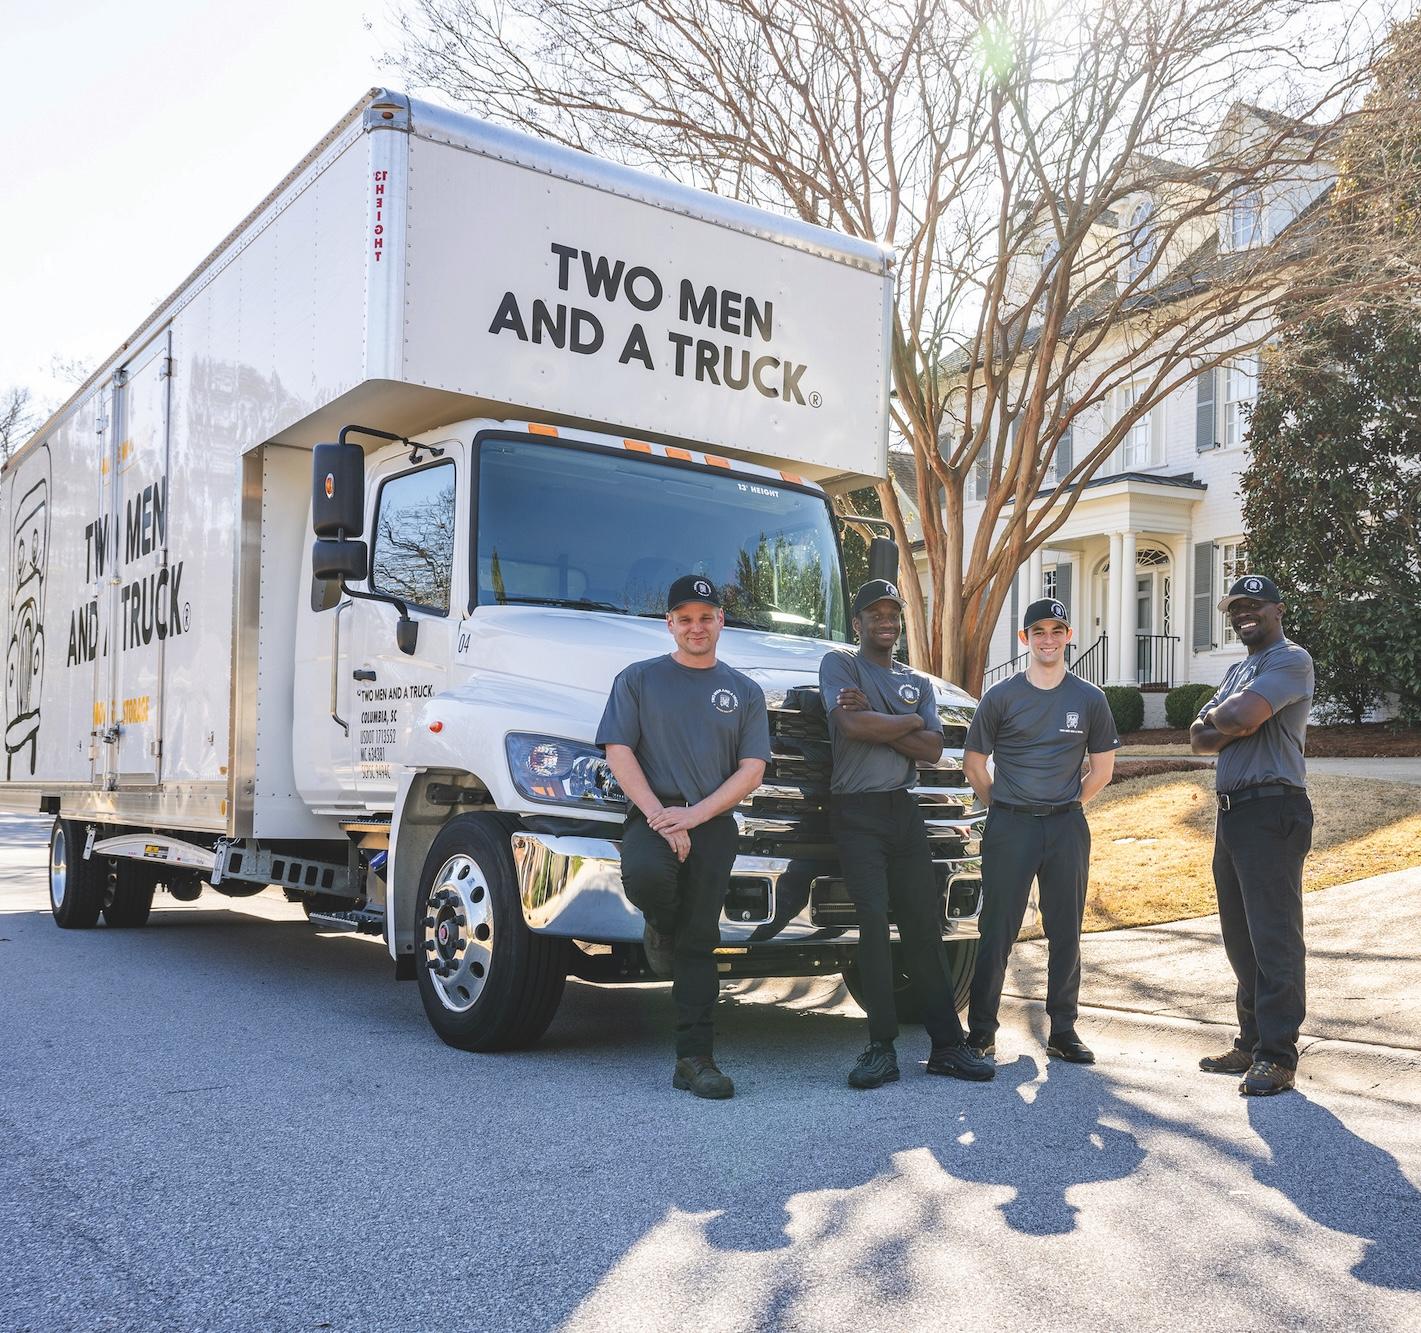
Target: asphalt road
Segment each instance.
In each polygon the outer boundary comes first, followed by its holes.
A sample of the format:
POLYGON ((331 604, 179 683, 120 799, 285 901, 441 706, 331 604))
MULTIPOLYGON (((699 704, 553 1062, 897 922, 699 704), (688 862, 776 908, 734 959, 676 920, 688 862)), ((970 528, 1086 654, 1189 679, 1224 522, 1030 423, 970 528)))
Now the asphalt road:
POLYGON ((824 982, 745 985, 722 1007, 720 1057, 739 1085, 733 1103, 701 1103, 670 1089, 668 988, 601 989, 573 983, 544 1045, 524 1054, 476 1057, 444 1048, 425 1024, 414 985, 398 984, 378 943, 317 933, 278 898, 163 905, 145 931, 59 932, 48 915, 41 845, 20 821, 0 819, 0 1329, 976 1329, 1416 1329, 1421 1326, 1421 1128, 1414 1088, 1378 1078, 1365 1096, 1316 1076, 1306 1092, 1258 1102, 1237 1097, 1233 1080, 1197 1073, 1190 1058, 1217 1030, 1102 1028, 1095 1069, 1049 1064, 1022 1011, 1004 1031, 996 1083, 974 1087, 921 1074, 922 1033, 900 1041, 904 1081, 874 1093, 851 1093, 842 1080, 864 1038, 857 1012, 824 982))

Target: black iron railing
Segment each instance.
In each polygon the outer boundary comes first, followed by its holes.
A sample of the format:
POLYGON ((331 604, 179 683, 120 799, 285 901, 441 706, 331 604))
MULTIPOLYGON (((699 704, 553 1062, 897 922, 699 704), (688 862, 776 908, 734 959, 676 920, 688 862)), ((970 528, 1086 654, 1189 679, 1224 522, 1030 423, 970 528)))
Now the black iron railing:
POLYGON ((1178 636, 1137 634, 1135 674, 1137 683, 1143 688, 1150 687, 1161 689, 1173 688, 1174 682, 1175 647, 1179 641, 1178 636))
POLYGON ((996 667, 991 668, 984 672, 981 688, 983 692, 992 685, 1024 669, 1029 659, 1029 653, 1023 653, 996 667))
POLYGON ((1090 647, 1080 654, 1071 665, 1070 670, 1079 677, 1097 685, 1104 685, 1106 677, 1106 661, 1108 649, 1108 637, 1102 633, 1090 647))

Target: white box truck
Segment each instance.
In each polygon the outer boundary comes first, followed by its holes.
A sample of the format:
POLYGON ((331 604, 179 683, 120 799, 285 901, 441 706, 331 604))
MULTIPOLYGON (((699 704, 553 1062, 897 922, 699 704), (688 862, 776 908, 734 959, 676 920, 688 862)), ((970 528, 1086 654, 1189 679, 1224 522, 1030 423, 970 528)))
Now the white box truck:
MULTIPOLYGON (((569 975, 593 981, 646 980, 641 920, 620 891, 618 841, 626 803, 592 740, 612 678, 628 662, 670 650, 663 597, 676 575, 700 571, 724 587, 727 621, 720 655, 761 682, 771 709, 774 763, 737 816, 742 840, 722 924, 721 970, 729 977, 854 972, 855 916, 839 876, 826 809, 829 745, 816 671, 822 654, 849 641, 846 575, 830 493, 885 474, 892 258, 883 249, 559 148, 386 90, 372 90, 8 463, 0 487, 8 619, 3 808, 54 815, 49 869, 53 915, 62 928, 142 926, 158 888, 184 899, 282 887, 324 925, 381 935, 445 1041, 476 1050, 529 1044, 547 1028, 569 975)), ((937 681, 949 748, 919 779, 942 879, 944 923, 960 993, 970 976, 980 898, 978 830, 960 763, 971 698, 937 681)), ((896 547, 874 539, 874 571, 894 568, 896 547)))

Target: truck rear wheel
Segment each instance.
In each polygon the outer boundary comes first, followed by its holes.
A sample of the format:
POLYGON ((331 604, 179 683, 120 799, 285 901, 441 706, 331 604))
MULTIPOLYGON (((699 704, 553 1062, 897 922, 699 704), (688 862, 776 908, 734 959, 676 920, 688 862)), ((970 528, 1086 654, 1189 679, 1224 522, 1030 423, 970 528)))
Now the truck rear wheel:
POLYGON ((84 833, 82 825, 70 820, 56 819, 50 836, 49 877, 52 914, 57 924, 64 929, 85 929, 95 926, 102 909, 107 877, 106 864, 83 859, 84 833))
MULTIPOLYGON (((967 1008, 980 940, 949 941, 946 945, 950 981, 953 988, 955 1005, 960 1012, 967 1008)), ((902 1025, 921 1025, 923 1017, 902 962, 900 946, 895 943, 892 947, 894 966, 894 996, 897 1019, 902 1025)), ((857 964, 853 963, 843 971, 842 976, 850 995, 861 1008, 865 1008, 863 984, 857 964)))
POLYGON ((147 924, 157 884, 153 871, 147 866, 130 861, 119 860, 115 867, 115 877, 111 896, 102 909, 106 925, 112 928, 138 928, 147 924))
POLYGON ((479 1052, 512 1049, 534 1044, 549 1026, 562 996, 569 959, 568 941, 532 934, 523 921, 507 830, 501 823, 474 813, 452 818, 434 840, 424 866, 416 914, 419 949, 416 965, 419 989, 428 1019, 442 1040, 451 1046, 479 1052))

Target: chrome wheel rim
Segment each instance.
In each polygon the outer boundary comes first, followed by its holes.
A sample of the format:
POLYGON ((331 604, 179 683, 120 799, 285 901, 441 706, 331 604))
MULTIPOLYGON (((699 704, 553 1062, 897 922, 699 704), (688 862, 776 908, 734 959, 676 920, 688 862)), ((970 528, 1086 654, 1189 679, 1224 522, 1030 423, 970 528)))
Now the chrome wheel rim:
POLYGON ((448 858, 434 877, 421 925, 423 949, 429 976, 440 1002, 453 1012, 465 1012, 476 1003, 488 979, 493 941, 493 919, 488 882, 478 863, 464 853, 448 858))
POLYGON ((51 839, 50 862, 49 870, 51 899, 55 909, 61 908, 64 902, 67 886, 67 849, 65 836, 62 827, 56 826, 51 839))

